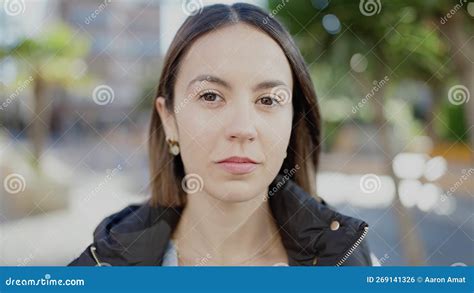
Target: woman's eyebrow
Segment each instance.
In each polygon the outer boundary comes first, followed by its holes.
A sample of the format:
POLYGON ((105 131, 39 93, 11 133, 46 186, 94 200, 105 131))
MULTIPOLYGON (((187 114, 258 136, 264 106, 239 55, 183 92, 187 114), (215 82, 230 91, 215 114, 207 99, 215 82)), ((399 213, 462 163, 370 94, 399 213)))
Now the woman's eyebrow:
MULTIPOLYGON (((193 84, 197 82, 207 82, 216 83, 221 85, 229 89, 232 89, 231 85, 227 82, 218 77, 210 75, 203 74, 198 76, 190 81, 187 88, 189 89, 189 87, 193 84)), ((273 88, 279 86, 286 86, 288 85, 284 82, 279 80, 268 80, 259 83, 253 87, 253 91, 257 91, 259 90, 273 88)))
POLYGON ((257 91, 262 89, 266 89, 273 88, 279 86, 286 86, 288 85, 284 82, 279 80, 267 80, 269 81, 265 81, 261 82, 255 86, 254 85, 253 91, 257 91))
POLYGON ((190 81, 187 88, 189 89, 189 88, 193 83, 198 82, 207 82, 216 83, 221 85, 229 89, 231 89, 231 87, 229 83, 217 77, 209 75, 207 75, 203 74, 205 75, 200 75, 190 81))

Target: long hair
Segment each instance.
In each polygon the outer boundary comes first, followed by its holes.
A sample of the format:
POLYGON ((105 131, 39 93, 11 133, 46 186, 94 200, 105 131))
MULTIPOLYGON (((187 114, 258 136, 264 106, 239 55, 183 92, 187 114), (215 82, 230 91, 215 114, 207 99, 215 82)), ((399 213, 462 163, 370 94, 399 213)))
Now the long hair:
MULTIPOLYGON (((286 157, 278 174, 285 175, 290 170, 296 167, 298 171, 293 174, 291 179, 311 195, 316 195, 315 187, 316 173, 319 159, 321 130, 320 125, 320 116, 315 91, 303 58, 300 52, 289 34, 281 24, 271 16, 257 6, 241 3, 231 5, 217 4, 204 7, 198 13, 187 18, 176 34, 166 54, 155 99, 161 96, 166 99, 166 108, 169 112, 174 114, 174 87, 181 61, 186 52, 198 38, 211 31, 222 27, 239 23, 244 23, 260 30, 276 41, 286 55, 291 68, 294 81, 292 105, 293 111, 292 131, 286 157)), ((186 194, 180 183, 185 176, 183 163, 180 155, 174 156, 169 153, 164 130, 158 113, 153 106, 149 135, 149 146, 151 197, 150 203, 154 206, 184 206, 186 202, 186 194)))

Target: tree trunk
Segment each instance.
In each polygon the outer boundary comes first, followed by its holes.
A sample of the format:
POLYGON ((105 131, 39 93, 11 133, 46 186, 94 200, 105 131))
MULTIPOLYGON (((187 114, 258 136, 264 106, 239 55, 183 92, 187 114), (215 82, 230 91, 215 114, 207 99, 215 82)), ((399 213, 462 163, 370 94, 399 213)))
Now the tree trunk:
POLYGON ((388 123, 384 114, 384 96, 385 88, 383 88, 375 94, 374 100, 377 99, 379 103, 375 102, 376 106, 376 121, 377 129, 380 129, 378 137, 379 144, 381 145, 385 153, 384 156, 387 172, 394 182, 395 188, 395 195, 393 204, 393 208, 399 224, 402 248, 409 266, 416 266, 423 265, 425 261, 424 250, 421 240, 415 228, 415 227, 411 212, 404 207, 400 200, 398 189, 400 181, 398 177, 394 173, 392 166, 396 154, 391 145, 390 124, 388 123), (389 158, 385 154, 389 154, 389 158))
POLYGON ((33 111, 34 111, 30 127, 30 134, 33 152, 34 165, 37 166, 39 165, 45 142, 48 136, 49 122, 49 111, 46 107, 48 98, 46 92, 46 84, 41 75, 37 74, 34 79, 33 94, 34 94, 33 98, 34 102, 33 111))
MULTIPOLYGON (((378 131, 377 139, 379 144, 383 151, 384 164, 386 168, 386 173, 393 179, 395 187, 395 196, 392 208, 395 212, 399 226, 401 240, 400 240, 404 256, 410 266, 417 266, 425 264, 425 255, 423 246, 420 238, 416 230, 410 211, 406 209, 401 202, 398 193, 399 179, 394 173, 392 166, 394 157, 396 156, 396 151, 392 146, 390 130, 390 125, 387 120, 384 113, 385 97, 385 93, 387 85, 385 85, 376 92, 372 98, 371 102, 375 110, 375 124, 378 131)), ((378 64, 378 68, 377 73, 381 73, 378 80, 387 75, 382 72, 386 72, 384 64, 378 64)), ((367 85, 363 92, 365 92, 372 87, 372 83, 366 80, 361 83, 367 85)), ((384 55, 380 50, 376 53, 380 56, 384 55)), ((389 62, 385 60, 384 63, 386 64, 389 62)))
MULTIPOLYGON (((446 41, 450 44, 451 54, 453 59, 455 71, 457 71, 461 84, 465 86, 468 90, 468 95, 470 95, 469 101, 464 104, 465 113, 467 118, 467 127, 469 130, 469 140, 471 148, 474 148, 474 84, 474 67, 471 60, 474 60, 474 49, 472 45, 472 35, 467 34, 465 30, 469 30, 469 25, 472 25, 470 21, 466 18, 466 14, 461 11, 455 14, 453 18, 449 19, 445 24, 440 26, 440 28, 446 41)), ((471 151, 471 162, 474 162, 474 155, 471 151)))

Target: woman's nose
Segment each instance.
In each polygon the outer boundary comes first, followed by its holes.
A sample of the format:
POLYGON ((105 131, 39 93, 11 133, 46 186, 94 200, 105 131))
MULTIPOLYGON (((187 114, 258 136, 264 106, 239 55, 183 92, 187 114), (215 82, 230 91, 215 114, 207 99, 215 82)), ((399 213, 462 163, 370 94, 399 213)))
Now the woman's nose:
POLYGON ((253 141, 257 136, 257 131, 255 125, 255 121, 251 106, 245 103, 239 103, 239 105, 233 105, 232 113, 229 113, 229 118, 226 127, 226 137, 230 140, 237 140, 242 142, 247 141, 253 141))

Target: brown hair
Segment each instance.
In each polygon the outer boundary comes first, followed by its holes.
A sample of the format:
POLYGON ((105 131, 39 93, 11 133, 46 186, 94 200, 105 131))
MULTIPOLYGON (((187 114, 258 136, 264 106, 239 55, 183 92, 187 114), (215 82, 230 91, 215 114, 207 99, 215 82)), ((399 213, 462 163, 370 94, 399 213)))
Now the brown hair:
MULTIPOLYGON (((160 96, 165 98, 168 111, 174 114, 174 87, 181 60, 194 41, 205 34, 217 28, 238 23, 244 23, 252 26, 267 34, 277 42, 287 57, 291 67, 294 81, 293 95, 293 112, 292 131, 286 157, 278 174, 284 175, 291 169, 298 168, 292 179, 309 194, 316 195, 314 183, 316 179, 315 173, 317 169, 320 149, 320 117, 315 92, 304 60, 289 34, 278 21, 256 6, 242 3, 237 3, 232 5, 217 4, 204 7, 198 13, 187 18, 176 34, 166 54, 155 100, 160 96)), ((154 107, 149 132, 149 154, 151 174, 151 191, 152 195, 150 203, 154 206, 184 206, 186 202, 186 194, 181 186, 181 182, 185 175, 183 163, 180 155, 174 156, 170 154, 161 120, 158 113, 154 107)))

